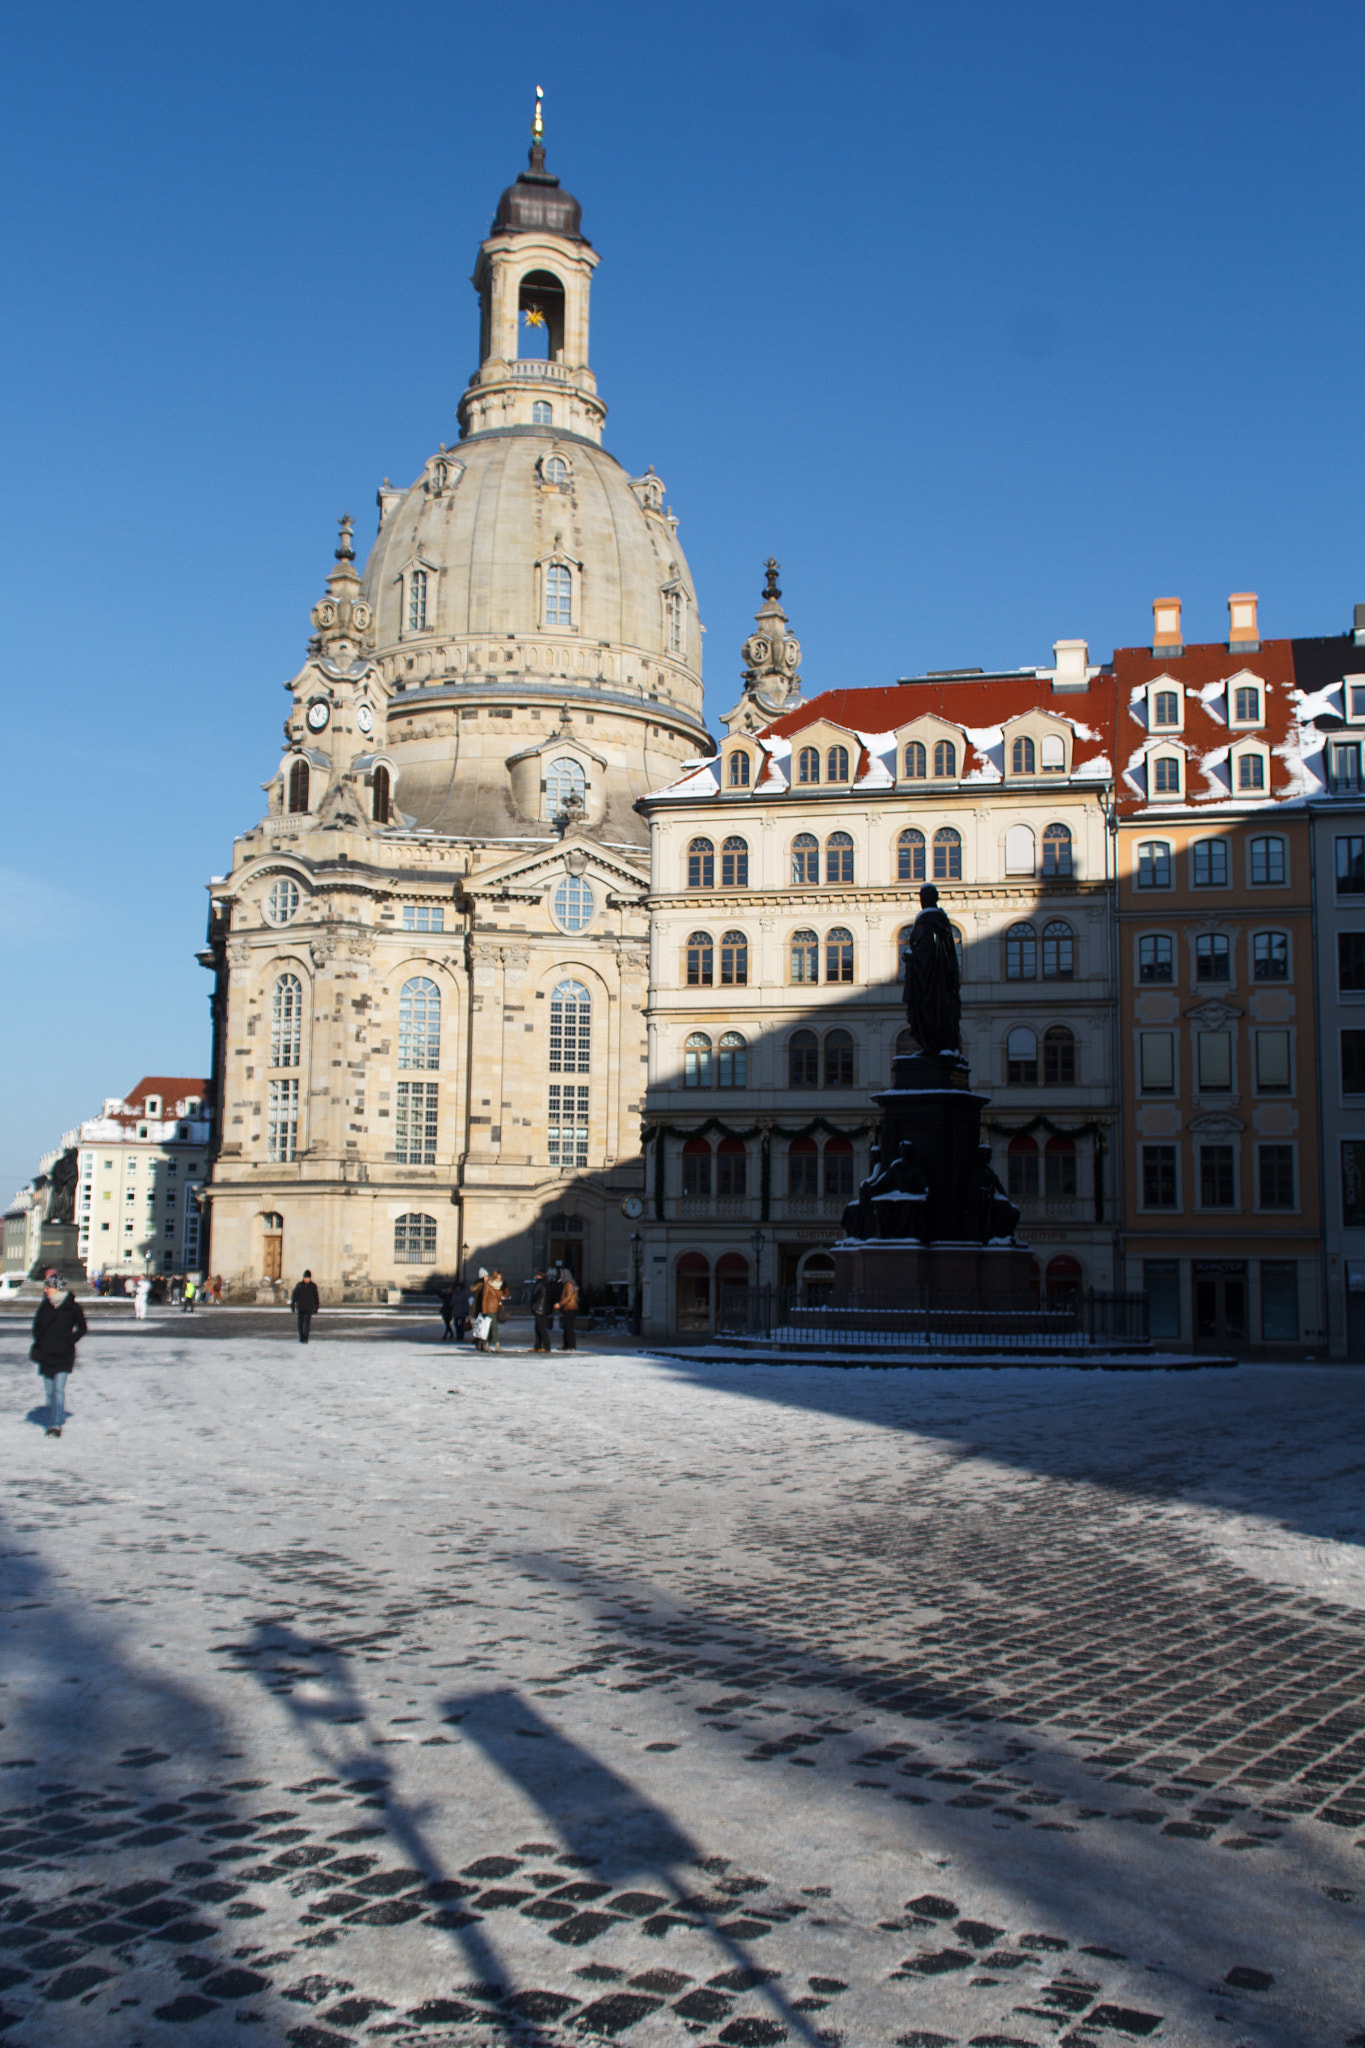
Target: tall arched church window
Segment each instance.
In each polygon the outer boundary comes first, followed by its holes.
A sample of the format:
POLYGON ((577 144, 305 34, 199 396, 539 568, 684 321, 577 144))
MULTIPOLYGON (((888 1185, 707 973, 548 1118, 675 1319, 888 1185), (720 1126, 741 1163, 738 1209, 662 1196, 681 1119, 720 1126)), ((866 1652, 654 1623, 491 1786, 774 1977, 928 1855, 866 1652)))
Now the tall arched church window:
POLYGON ((743 749, 735 749, 729 757, 728 770, 728 787, 733 788, 748 788, 750 781, 750 757, 743 749))
POLYGON ((686 946, 686 978, 688 986, 712 986, 714 979, 714 944, 710 932, 698 931, 690 934, 686 946))
POLYGON ((909 779, 925 779, 927 771, 927 760, 926 749, 923 743, 916 741, 906 743, 904 754, 904 774, 909 779))
POLYGON ((668 651, 677 653, 683 650, 684 602, 681 592, 675 590, 666 593, 665 604, 668 651))
POLYGON ((546 797, 548 809, 553 816, 571 803, 582 805, 586 799, 586 779, 583 767, 575 758, 560 756, 550 763, 546 777, 546 797))
POLYGON ((820 780, 820 757, 818 749, 806 746, 799 751, 797 762, 797 779, 799 784, 818 784, 820 780))
POLYGON ((572 583, 570 570, 562 564, 549 564, 545 571, 545 615, 544 622, 547 627, 572 627, 572 583))
POLYGON ((591 1002, 588 990, 574 980, 563 980, 552 991, 550 1006, 550 1033, 549 1072, 558 1074, 590 1072, 591 1002))
POLYGON ((792 882, 795 887, 819 883, 819 849, 817 841, 813 834, 803 833, 797 835, 792 842, 792 882))
POLYGON ((849 778, 849 757, 848 750, 839 744, 828 749, 826 767, 826 780, 832 783, 846 782, 849 778))
POLYGON ((427 623, 428 589, 428 573, 425 569, 415 568, 408 573, 408 609, 407 624, 410 631, 425 630, 427 623))
POLYGON ((1071 979, 1074 972, 1074 941, 1071 927, 1063 921, 1055 920, 1044 924, 1042 946, 1042 971, 1044 979, 1071 979))
POLYGON ((817 983, 819 978, 819 944, 817 932, 809 929, 799 929, 792 934, 790 945, 790 977, 793 984, 817 983))
POLYGON ((903 882, 925 881, 926 873, 926 845, 923 832, 912 828, 901 832, 897 841, 897 880, 903 882))
POLYGON ((299 1067, 301 1059, 302 1015, 303 994, 301 980, 293 974, 284 974, 275 981, 272 994, 270 1064, 272 1068, 299 1067))
POLYGON ((301 758, 296 758, 291 767, 288 780, 288 809, 290 813, 306 813, 309 808, 310 771, 308 763, 301 758))
POLYGON ((1060 822, 1046 826, 1043 833, 1043 878, 1058 878, 1069 877, 1073 874, 1072 836, 1068 827, 1060 822))
POLYGON ((730 1031, 722 1034, 719 1043, 717 1067, 717 1085, 722 1088, 747 1088, 747 1042, 739 1032, 730 1031))
POLYGON ((438 986, 427 977, 415 977, 403 984, 400 994, 399 1016, 398 1068, 410 1070, 436 1070, 440 1064, 440 1023, 441 1001, 438 986))
POLYGON ((389 823, 390 813, 390 772, 386 766, 380 765, 373 770, 372 789, 372 817, 374 822, 384 824, 389 823))
POLYGON ((935 832, 933 844, 933 877, 935 881, 961 879, 962 869, 961 836, 954 828, 944 827, 935 832))
POLYGON ((748 948, 747 939, 743 931, 731 930, 723 933, 721 939, 721 986, 745 986, 748 981, 748 948))
POLYGON ((837 926, 827 933, 825 942, 826 962, 825 980, 830 983, 852 983, 854 979, 854 943, 851 931, 837 926))
POLYGON ((1026 735, 1016 737, 1013 743, 1011 754, 1012 773, 1016 775, 1033 775, 1036 771, 1036 752, 1034 740, 1026 735))
POLYGON ((689 841, 687 860, 687 888, 692 889, 709 889, 714 887, 714 844, 709 838, 699 837, 689 841))
POLYGON ((826 883, 850 883, 854 882, 854 844, 851 836, 845 832, 835 832, 826 840, 826 883))
POLYGON ((532 408, 532 424, 538 426, 549 426, 553 424, 553 412, 551 404, 546 401, 534 401, 532 408))
POLYGON ((954 743, 947 741, 935 742, 934 755, 934 778, 952 778, 956 776, 957 769, 956 748, 954 743))
MULTIPOLYGON (((749 850, 746 842, 742 837, 730 836, 723 842, 721 854, 722 886, 726 888, 747 888, 749 881, 749 850)), ((735 756, 731 759, 738 759, 747 757, 735 756)))
POLYGON ((712 1041, 706 1033, 694 1032, 687 1037, 684 1047, 684 1087, 692 1089, 709 1089, 712 1085, 712 1041))
POLYGON ((1011 925, 1006 934, 1006 975, 1008 979, 1034 979, 1037 971, 1037 940, 1034 928, 1027 921, 1011 925))

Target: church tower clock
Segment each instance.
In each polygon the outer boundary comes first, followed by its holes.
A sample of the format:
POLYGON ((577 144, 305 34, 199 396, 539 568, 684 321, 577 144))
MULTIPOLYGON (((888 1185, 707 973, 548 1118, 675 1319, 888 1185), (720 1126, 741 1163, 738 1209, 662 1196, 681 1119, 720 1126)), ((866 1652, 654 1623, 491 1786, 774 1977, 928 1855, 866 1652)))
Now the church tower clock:
POLYGON ((654 469, 631 476, 602 445, 606 412, 590 364, 590 287, 598 256, 583 234, 580 204, 547 168, 539 96, 528 165, 503 194, 473 271, 479 309, 479 362, 457 407, 457 439, 441 443, 409 486, 380 486, 378 532, 361 572, 348 517, 289 699, 282 754, 266 785, 266 813, 235 842, 230 873, 214 881, 206 965, 213 967, 219 1150, 210 1187, 212 1267, 237 1296, 274 1295, 310 1266, 326 1300, 367 1300, 484 1264, 517 1281, 551 1258, 563 1259, 590 1289, 624 1288, 630 1273, 630 1205, 644 1189, 637 1131, 646 1070, 648 833, 634 802, 712 746, 702 723, 701 622, 675 519, 654 469))

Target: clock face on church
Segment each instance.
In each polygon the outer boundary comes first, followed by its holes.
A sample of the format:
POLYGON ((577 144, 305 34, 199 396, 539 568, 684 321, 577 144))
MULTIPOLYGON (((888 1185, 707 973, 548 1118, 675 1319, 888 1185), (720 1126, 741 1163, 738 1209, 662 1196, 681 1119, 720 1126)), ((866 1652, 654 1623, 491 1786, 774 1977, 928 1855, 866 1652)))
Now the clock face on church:
POLYGON ((328 725, 330 714, 329 706, 323 700, 315 700, 309 705, 306 716, 308 727, 315 732, 321 732, 328 725))
POLYGON ((361 733, 367 736, 372 732, 374 724, 374 714, 369 704, 361 704, 356 711, 356 724, 361 733))

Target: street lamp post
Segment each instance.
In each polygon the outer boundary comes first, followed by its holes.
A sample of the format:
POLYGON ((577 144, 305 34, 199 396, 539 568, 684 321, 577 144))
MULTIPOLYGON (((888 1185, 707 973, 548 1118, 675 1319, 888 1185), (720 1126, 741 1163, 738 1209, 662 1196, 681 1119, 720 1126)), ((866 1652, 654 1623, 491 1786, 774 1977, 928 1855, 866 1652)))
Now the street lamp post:
POLYGON ((637 1231, 632 1234, 630 1242, 632 1257, 632 1306, 631 1323, 632 1333, 638 1337, 642 1334, 642 1267, 643 1235, 637 1231))

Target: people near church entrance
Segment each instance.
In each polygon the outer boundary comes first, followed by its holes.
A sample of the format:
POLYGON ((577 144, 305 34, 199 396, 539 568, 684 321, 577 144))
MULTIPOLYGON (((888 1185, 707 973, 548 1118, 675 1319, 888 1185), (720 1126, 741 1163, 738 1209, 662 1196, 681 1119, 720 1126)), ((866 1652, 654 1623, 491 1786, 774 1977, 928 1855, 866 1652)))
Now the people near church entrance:
POLYGON ((44 1382, 48 1405, 47 1436, 60 1438, 65 1418, 65 1394, 68 1377, 76 1362, 76 1345, 88 1330, 83 1312, 74 1295, 54 1271, 45 1277, 43 1297, 34 1316, 30 1356, 44 1382))
POLYGON ((481 1348, 488 1350, 500 1350, 499 1319, 504 1305, 510 1298, 510 1290, 505 1287, 500 1270, 495 1269, 484 1276, 479 1310, 488 1323, 481 1348))
POLYGON ((566 1267, 562 1269, 562 1276, 557 1305, 561 1321, 563 1350, 576 1350, 576 1322, 579 1309, 579 1294, 572 1270, 566 1267))
POLYGON ((480 1267, 475 1280, 469 1288, 469 1312, 471 1336, 476 1350, 484 1350, 487 1328, 482 1309, 483 1287, 487 1277, 487 1269, 480 1267))
POLYGON ((555 1301, 555 1290, 545 1269, 536 1269, 530 1300, 534 1332, 533 1351, 547 1353, 552 1350, 551 1325, 555 1301))
POLYGON ((443 1328, 441 1341, 455 1341, 455 1329, 458 1295, 456 1283, 452 1280, 443 1287, 438 1298, 443 1328))
POLYGON ((310 1270, 306 1269, 300 1281, 295 1287, 291 1296, 291 1305, 297 1317, 299 1342, 306 1345, 309 1341, 309 1331, 312 1318, 319 1310, 320 1296, 310 1270))
POLYGON ((134 1314, 136 1320, 146 1320, 147 1308, 151 1293, 151 1280, 144 1274, 138 1278, 134 1290, 134 1314))

